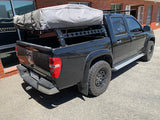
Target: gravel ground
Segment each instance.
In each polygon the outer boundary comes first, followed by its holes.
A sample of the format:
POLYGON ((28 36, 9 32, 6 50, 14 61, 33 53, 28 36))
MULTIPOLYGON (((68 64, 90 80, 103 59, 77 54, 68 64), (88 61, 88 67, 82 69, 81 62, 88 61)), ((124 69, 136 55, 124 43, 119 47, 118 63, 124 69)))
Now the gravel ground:
POLYGON ((153 58, 150 62, 146 62, 136 61, 117 72, 114 72, 113 75, 112 80, 108 89, 105 93, 98 97, 86 97, 77 92, 76 87, 66 89, 55 95, 49 96, 40 93, 33 89, 25 92, 25 85, 19 75, 15 75, 7 78, 0 79, 0 120, 54 120, 76 120, 74 119, 83 120, 160 120, 160 58, 160 53, 159 55, 160 47, 160 29, 155 31, 156 37, 156 44, 153 58))

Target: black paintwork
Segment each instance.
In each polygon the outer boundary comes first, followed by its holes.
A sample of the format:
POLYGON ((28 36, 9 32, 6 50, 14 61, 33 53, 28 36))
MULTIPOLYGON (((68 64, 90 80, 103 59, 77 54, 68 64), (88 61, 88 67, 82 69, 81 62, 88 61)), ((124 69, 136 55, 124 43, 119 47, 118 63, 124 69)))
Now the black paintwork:
POLYGON ((107 32, 107 35, 102 38, 89 41, 67 46, 64 40, 61 35, 61 33, 58 29, 58 35, 61 43, 61 47, 57 48, 46 47, 25 42, 21 41, 17 41, 17 47, 19 58, 20 63, 30 70, 35 71, 35 72, 53 82, 53 83, 59 90, 78 84, 81 92, 87 95, 88 93, 88 81, 87 81, 89 69, 93 61, 99 57, 102 59, 101 56, 107 56, 103 58, 107 61, 108 61, 109 58, 110 62, 111 67, 136 54, 139 53, 145 52, 145 50, 148 40, 152 39, 155 40, 155 38, 153 34, 153 32, 149 31, 148 32, 143 31, 143 28, 142 29, 143 32, 134 34, 130 33, 126 20, 127 17, 132 17, 130 18, 136 19, 133 17, 128 15, 116 14, 110 14, 108 15, 104 15, 104 25, 107 32), (49 67, 49 57, 60 57, 62 60, 62 67, 61 72, 59 78, 55 79, 52 78, 50 74, 49 67), (127 32, 126 34, 115 36, 113 32, 113 27, 111 19, 113 17, 121 17, 124 21, 127 32), (28 55, 29 55, 32 54, 30 59, 32 60, 28 61, 28 55), (121 43, 120 43, 116 41, 121 40, 121 43))

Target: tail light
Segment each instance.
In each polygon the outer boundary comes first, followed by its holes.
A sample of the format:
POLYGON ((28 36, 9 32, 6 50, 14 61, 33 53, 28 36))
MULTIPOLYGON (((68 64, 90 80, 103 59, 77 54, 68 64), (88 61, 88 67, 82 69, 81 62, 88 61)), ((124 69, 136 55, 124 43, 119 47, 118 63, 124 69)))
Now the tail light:
POLYGON ((16 56, 18 56, 17 47, 18 46, 15 46, 16 56))
POLYGON ((61 70, 62 62, 61 63, 61 58, 51 57, 49 59, 49 64, 51 76, 54 78, 58 78, 60 74, 61 70))

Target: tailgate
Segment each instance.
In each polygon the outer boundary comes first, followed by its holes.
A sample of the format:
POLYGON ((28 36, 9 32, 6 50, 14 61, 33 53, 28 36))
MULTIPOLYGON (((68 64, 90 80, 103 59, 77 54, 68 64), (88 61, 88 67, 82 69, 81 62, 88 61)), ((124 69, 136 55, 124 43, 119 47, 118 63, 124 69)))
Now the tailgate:
POLYGON ((54 50, 50 47, 47 47, 35 44, 19 41, 17 41, 17 48, 18 58, 20 63, 25 66, 31 70, 35 72, 37 72, 42 75, 46 77, 51 76, 50 74, 49 61, 49 56, 50 58, 52 54, 52 50, 54 50))

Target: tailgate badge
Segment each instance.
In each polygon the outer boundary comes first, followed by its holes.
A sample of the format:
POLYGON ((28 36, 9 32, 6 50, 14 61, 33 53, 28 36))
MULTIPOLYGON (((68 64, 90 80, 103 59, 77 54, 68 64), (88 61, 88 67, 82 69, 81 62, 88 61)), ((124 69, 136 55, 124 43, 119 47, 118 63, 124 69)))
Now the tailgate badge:
POLYGON ((26 50, 27 57, 29 64, 33 64, 32 53, 32 51, 28 50, 26 50))

